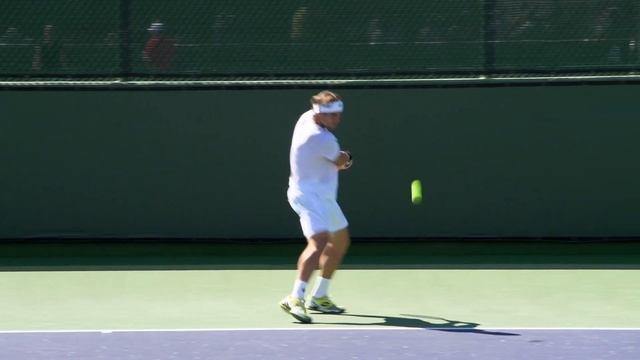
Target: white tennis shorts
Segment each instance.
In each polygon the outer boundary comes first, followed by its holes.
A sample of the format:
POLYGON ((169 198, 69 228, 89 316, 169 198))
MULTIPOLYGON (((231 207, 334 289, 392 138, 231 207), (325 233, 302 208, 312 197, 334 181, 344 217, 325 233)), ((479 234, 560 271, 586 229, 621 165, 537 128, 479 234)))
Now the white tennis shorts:
POLYGON ((287 194, 289 203, 292 208, 299 216, 301 226, 304 236, 308 238, 316 234, 324 232, 335 232, 348 227, 348 222, 336 200, 331 198, 322 197, 313 193, 304 193, 294 190, 289 190, 287 194))

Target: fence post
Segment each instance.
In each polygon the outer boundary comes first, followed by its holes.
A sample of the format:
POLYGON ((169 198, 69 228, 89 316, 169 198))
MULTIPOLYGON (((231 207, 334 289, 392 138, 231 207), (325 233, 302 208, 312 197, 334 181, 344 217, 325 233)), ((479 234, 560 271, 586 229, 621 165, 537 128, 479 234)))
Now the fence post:
POLYGON ((123 80, 127 80, 131 73, 131 37, 130 30, 131 32, 130 5, 130 0, 121 0, 120 3, 120 73, 123 80))
POLYGON ((484 5, 484 61, 484 70, 487 75, 489 75, 495 72, 495 51, 496 29, 496 16, 495 12, 496 4, 495 5, 496 0, 485 0, 484 5))

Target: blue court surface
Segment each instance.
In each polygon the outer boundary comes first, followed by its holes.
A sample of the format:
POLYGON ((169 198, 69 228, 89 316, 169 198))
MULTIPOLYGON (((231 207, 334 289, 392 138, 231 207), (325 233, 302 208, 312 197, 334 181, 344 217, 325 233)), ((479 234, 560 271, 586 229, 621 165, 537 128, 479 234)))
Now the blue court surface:
POLYGON ((288 328, 283 329, 184 330, 172 330, 29 332, 4 332, 0 334, 0 355, 2 359, 21 360, 49 360, 68 359, 189 360, 220 359, 244 360, 251 359, 303 359, 308 360, 333 359, 444 359, 448 360, 473 359, 511 360, 515 359, 546 360, 640 360, 640 329, 482 329, 476 328, 458 329, 354 328, 335 329, 329 328, 300 329, 288 328))

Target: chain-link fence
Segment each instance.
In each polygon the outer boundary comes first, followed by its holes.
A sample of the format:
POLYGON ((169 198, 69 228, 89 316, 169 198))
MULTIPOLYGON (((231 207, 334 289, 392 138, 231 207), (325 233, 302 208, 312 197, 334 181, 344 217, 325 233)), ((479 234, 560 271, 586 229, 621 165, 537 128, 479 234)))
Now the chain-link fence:
POLYGON ((640 68, 640 2, 633 0, 460 0, 409 1, 325 0, 320 2, 304 0, 181 0, 3 0, 0 5, 0 78, 11 81, 58 80, 85 81, 108 78, 116 78, 125 81, 145 79, 239 79, 243 78, 300 79, 351 77, 391 78, 404 77, 409 78, 504 74, 542 74, 553 75, 575 73, 631 73, 640 68))

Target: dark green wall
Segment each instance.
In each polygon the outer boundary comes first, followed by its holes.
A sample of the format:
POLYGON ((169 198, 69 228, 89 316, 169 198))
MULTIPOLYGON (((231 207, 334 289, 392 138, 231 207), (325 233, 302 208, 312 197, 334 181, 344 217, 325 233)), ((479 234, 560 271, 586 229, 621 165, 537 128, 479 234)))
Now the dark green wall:
MULTIPOLYGON (((358 90, 340 90, 346 101, 345 121, 336 135, 355 155, 355 167, 342 174, 340 200, 351 223, 354 237, 516 236, 521 237, 571 236, 640 236, 640 190, 638 185, 640 142, 639 85, 589 86, 358 90), (423 180, 424 202, 418 207, 410 203, 410 181, 415 178, 423 180)), ((298 223, 285 198, 288 169, 288 149, 293 124, 315 90, 216 90, 208 91, 4 91, 0 92, 0 155, 3 166, 0 181, 0 237, 63 236, 264 238, 299 237, 298 223)))

